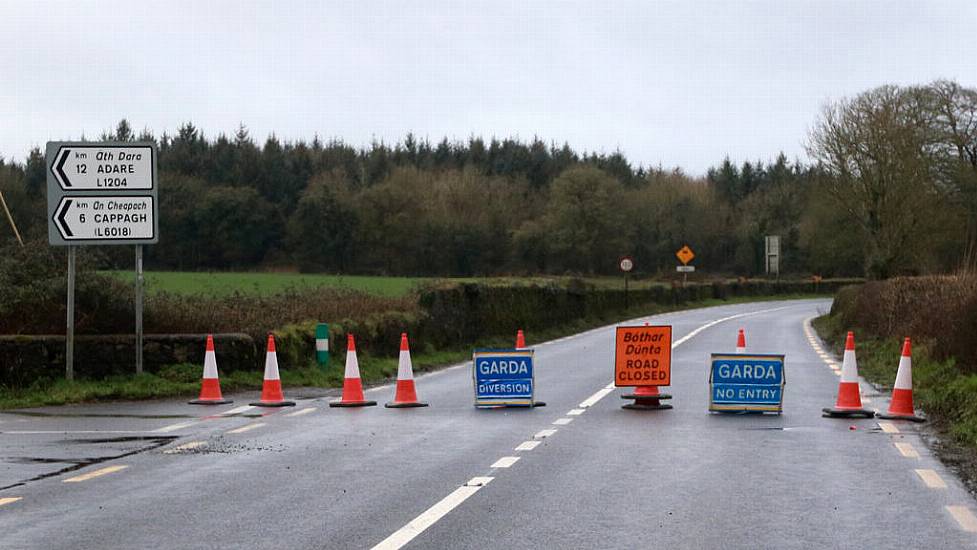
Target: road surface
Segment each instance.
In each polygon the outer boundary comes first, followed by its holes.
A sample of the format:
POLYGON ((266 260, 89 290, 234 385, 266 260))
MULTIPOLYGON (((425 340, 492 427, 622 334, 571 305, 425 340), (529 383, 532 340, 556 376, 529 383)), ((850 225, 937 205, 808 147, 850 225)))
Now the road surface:
MULTIPOLYGON (((977 548, 977 503, 920 441, 916 426, 896 421, 822 419, 821 408, 834 404, 838 380, 835 362, 805 323, 828 308, 831 301, 809 300, 732 305, 659 315, 646 320, 673 327, 672 411, 621 410, 623 389, 612 389, 613 326, 537 345, 537 395, 549 406, 533 409, 474 410, 469 364, 416 378, 419 395, 432 406, 420 409, 336 409, 327 407, 328 396, 297 399, 298 407, 268 410, 246 407, 253 395, 238 395, 234 404, 205 409, 171 401, 70 406, 0 414, 0 548, 438 548, 977 548), (748 352, 787 354, 784 415, 717 415, 708 413, 708 354, 733 351, 738 328, 746 329, 748 352)), ((382 403, 393 398, 388 385, 368 390, 367 397, 382 403)), ((887 400, 863 383, 869 407, 885 408, 887 400)))

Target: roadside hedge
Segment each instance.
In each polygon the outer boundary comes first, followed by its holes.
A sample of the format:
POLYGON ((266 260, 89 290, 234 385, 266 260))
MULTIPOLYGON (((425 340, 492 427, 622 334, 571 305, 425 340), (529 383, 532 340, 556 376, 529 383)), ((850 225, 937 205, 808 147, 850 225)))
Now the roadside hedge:
MULTIPOLYGON (((216 325, 218 358, 220 370, 259 369, 263 366, 266 331, 274 332, 280 368, 309 366, 315 362, 314 330, 317 320, 330 324, 330 350, 333 363, 343 364, 347 333, 355 334, 358 353, 392 357, 398 353, 401 332, 409 333, 413 351, 429 351, 464 348, 486 338, 509 338, 521 327, 529 335, 580 320, 610 320, 624 316, 626 311, 637 315, 660 306, 672 306, 712 299, 721 300, 745 296, 773 296, 791 294, 830 293, 853 280, 822 281, 817 287, 806 281, 741 281, 692 284, 684 287, 664 284, 629 291, 627 311, 624 290, 597 288, 579 279, 563 283, 442 283, 423 289, 412 304, 403 299, 385 302, 356 294, 354 302, 358 309, 334 302, 349 296, 329 290, 311 291, 306 296, 291 292, 276 298, 233 297, 222 305, 194 303, 192 298, 181 298, 160 313, 147 312, 147 320, 162 317, 168 320, 158 326, 188 326, 193 333, 146 334, 145 367, 150 373, 169 363, 202 363, 205 334, 208 326, 216 325), (400 307, 383 312, 383 305, 400 307), (221 310, 229 318, 217 318, 221 310), (181 311, 188 317, 181 322, 181 311), (212 325, 202 322, 212 318, 212 325)), ((0 386, 21 387, 39 380, 60 378, 64 369, 64 336, 0 336, 0 386)), ((76 345, 75 370, 79 378, 96 378, 133 372, 133 335, 82 336, 76 345)))

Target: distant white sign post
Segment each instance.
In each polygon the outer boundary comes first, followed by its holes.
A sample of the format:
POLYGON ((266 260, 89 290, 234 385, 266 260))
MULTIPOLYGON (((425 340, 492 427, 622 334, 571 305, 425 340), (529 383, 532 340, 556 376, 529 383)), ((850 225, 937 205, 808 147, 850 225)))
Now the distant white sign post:
POLYGON ((135 315, 136 319, 136 373, 141 374, 143 370, 143 245, 158 243, 158 202, 157 151, 154 143, 78 142, 48 142, 46 146, 48 223, 50 245, 68 246, 68 277, 66 355, 66 379, 73 380, 74 320, 74 300, 76 249, 78 245, 135 245, 136 275, 135 315))
POLYGON ((779 280, 780 248, 780 237, 775 235, 773 236, 765 236, 765 244, 766 274, 774 274, 779 280))
POLYGON ((624 256, 619 261, 619 268, 624 274, 624 293, 625 309, 629 309, 628 288, 628 276, 634 267, 634 259, 630 256, 624 256))

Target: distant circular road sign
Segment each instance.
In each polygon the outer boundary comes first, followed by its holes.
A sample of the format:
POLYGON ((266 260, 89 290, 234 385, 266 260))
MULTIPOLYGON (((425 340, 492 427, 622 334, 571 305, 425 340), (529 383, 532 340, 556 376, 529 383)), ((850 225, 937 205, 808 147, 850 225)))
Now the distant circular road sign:
POLYGON ((633 259, 629 256, 625 256, 620 259, 619 264, 621 271, 625 272, 629 272, 633 269, 634 265, 633 259))

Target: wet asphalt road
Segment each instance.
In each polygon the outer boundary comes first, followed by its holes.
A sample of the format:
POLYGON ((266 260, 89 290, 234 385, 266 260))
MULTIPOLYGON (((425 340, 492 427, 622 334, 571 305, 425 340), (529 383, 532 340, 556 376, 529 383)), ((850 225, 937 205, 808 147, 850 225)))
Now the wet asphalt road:
MULTIPOLYGON (((612 380, 613 326, 536 346, 538 397, 549 404, 539 409, 475 410, 468 365, 417 378, 418 393, 433 406, 423 409, 329 409, 327 397, 306 397, 288 409, 241 408, 254 396, 238 395, 234 404, 204 409, 172 401, 74 406, 0 414, 0 536, 0 548, 369 548, 384 541, 409 548, 876 548, 977 548, 976 502, 923 445, 913 425, 865 420, 824 419, 819 410, 834 403, 838 377, 808 339, 803 321, 828 309, 828 300, 734 305, 651 317, 653 323, 672 324, 675 341, 712 322, 740 314, 695 333, 673 351, 672 410, 648 412, 621 410, 623 390, 602 391, 612 380), (787 354, 784 415, 714 415, 708 413, 708 353, 732 351, 740 327, 746 329, 748 352, 787 354)), ((388 402, 394 392, 389 385, 367 391, 369 398, 388 402)), ((887 400, 863 383, 870 407, 885 408, 887 400)))

